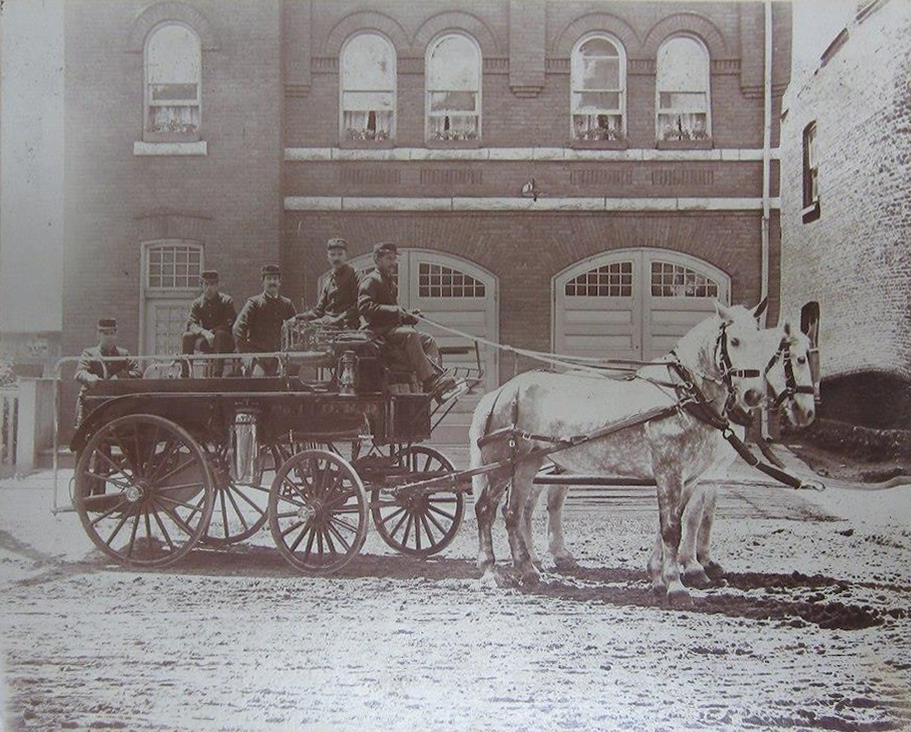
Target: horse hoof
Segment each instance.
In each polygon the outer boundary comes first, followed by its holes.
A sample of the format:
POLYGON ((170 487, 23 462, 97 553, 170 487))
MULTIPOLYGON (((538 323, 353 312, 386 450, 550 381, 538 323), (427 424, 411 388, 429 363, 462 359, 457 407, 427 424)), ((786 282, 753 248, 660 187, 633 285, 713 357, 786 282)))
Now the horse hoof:
POLYGON ((693 603, 690 595, 687 590, 683 588, 671 590, 667 593, 667 601, 670 606, 675 607, 691 607, 693 603))
POLYGON ((485 590, 492 589, 496 589, 498 585, 496 574, 492 569, 484 572, 479 580, 479 589, 485 590))
POLYGON ((651 588, 653 593, 656 597, 660 599, 664 599, 667 593, 667 589, 665 585, 661 583, 653 583, 651 588))
POLYGON ((571 556, 555 556, 553 559, 554 568, 559 571, 570 571, 578 568, 578 562, 571 556))
POLYGON ((683 581, 686 586, 701 589, 709 587, 712 583, 712 581, 705 571, 701 569, 694 570, 685 572, 682 578, 683 581))
POLYGON ((704 565, 704 570, 707 575, 712 581, 717 582, 724 578, 725 572, 721 565, 716 562, 709 562, 704 565))
POLYGON ((530 570, 523 573, 520 578, 520 584, 524 587, 534 587, 538 585, 540 581, 540 574, 535 570, 530 570))

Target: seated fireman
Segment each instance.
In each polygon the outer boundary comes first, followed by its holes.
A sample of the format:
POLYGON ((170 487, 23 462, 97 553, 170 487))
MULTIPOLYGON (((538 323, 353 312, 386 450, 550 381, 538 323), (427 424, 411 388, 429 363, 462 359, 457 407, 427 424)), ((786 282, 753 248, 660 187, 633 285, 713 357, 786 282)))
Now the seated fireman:
POLYGON ((327 258, 332 268, 331 272, 325 279, 320 291, 316 306, 299 316, 318 324, 347 329, 355 329, 359 327, 359 318, 357 306, 358 278, 356 271, 347 263, 348 253, 348 244, 345 239, 334 238, 327 241, 327 258))
POLYGON ((97 330, 99 341, 98 345, 84 350, 77 365, 75 379, 82 387, 78 397, 76 421, 78 427, 83 415, 84 399, 89 386, 103 380, 129 378, 141 378, 142 372, 138 363, 132 358, 127 350, 116 345, 117 335, 117 321, 113 319, 100 319, 97 325, 97 330), (108 357, 119 357, 123 360, 113 361, 102 361, 108 357))
MULTIPOLYGON (((290 299, 280 295, 281 274, 278 265, 264 265, 261 271, 263 289, 262 293, 248 299, 234 323, 233 333, 238 351, 244 353, 263 353, 280 351, 283 322, 296 316, 296 310, 290 299)), ((273 376, 277 374, 279 365, 277 358, 259 358, 253 360, 253 376, 273 376)))
POLYGON ((414 315, 398 305, 398 290, 393 278, 397 257, 397 247, 391 243, 381 243, 374 246, 373 256, 376 267, 362 278, 358 291, 358 310, 368 329, 386 343, 402 351, 421 381, 425 391, 439 396, 455 386, 455 380, 440 367, 439 351, 432 336, 416 331, 412 326, 418 322, 414 315))
MULTIPOLYGON (((201 273, 202 294, 192 303, 185 332, 182 338, 182 354, 192 354, 197 352, 223 354, 234 352, 234 340, 232 334, 232 329, 236 316, 236 310, 232 297, 219 291, 219 276, 216 270, 208 270, 201 273)), ((225 359, 217 359, 213 365, 214 376, 218 377, 223 374, 225 359)), ((182 362, 182 376, 189 376, 190 368, 188 362, 182 362)))

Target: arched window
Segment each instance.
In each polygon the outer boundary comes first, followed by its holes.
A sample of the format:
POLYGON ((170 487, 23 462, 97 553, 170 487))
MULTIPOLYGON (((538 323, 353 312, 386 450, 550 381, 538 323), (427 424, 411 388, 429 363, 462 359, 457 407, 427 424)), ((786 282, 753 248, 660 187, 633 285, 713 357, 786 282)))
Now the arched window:
POLYGON ((345 140, 385 141, 394 139, 395 130, 396 80, 396 52, 390 41, 378 33, 367 32, 355 35, 346 42, 341 52, 340 71, 340 136, 345 140))
POLYGON ((602 33, 582 38, 572 50, 571 81, 572 137, 578 140, 607 140, 622 139, 625 135, 624 111, 625 107, 626 63, 625 51, 619 41, 602 33))
POLYGON ((199 140, 201 96, 201 42, 195 31, 182 23, 171 22, 156 26, 148 36, 145 49, 145 117, 144 140, 193 141, 199 140))
POLYGON ((451 33, 438 38, 428 47, 426 59, 426 137, 428 141, 477 140, 481 135, 481 96, 482 58, 480 48, 474 39, 462 33, 451 33))
POLYGON ((691 36, 675 36, 662 44, 658 51, 656 80, 657 102, 657 139, 666 141, 708 140, 711 136, 710 101, 710 63, 708 51, 702 42, 691 36))

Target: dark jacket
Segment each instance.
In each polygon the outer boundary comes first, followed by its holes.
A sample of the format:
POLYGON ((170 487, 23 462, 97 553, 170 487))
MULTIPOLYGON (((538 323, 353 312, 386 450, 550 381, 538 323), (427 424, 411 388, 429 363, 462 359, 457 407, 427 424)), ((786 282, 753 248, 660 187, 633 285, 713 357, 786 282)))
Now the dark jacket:
POLYGON ((119 378, 140 378, 142 374, 139 364, 131 358, 129 352, 125 349, 117 347, 108 352, 103 352, 100 346, 84 349, 78 363, 75 375, 76 381, 86 387, 90 382, 88 376, 93 375, 102 379, 119 378), (124 357, 122 361, 101 361, 101 357, 112 357, 114 356, 124 357))
POLYGON ((343 328, 356 329, 359 325, 358 304, 358 276, 355 270, 349 265, 345 264, 337 270, 333 270, 326 278, 322 286, 316 306, 308 312, 312 319, 321 319, 324 324, 343 328))
POLYGON ((359 313, 366 323, 368 329, 378 332, 382 332, 403 324, 403 310, 397 303, 398 292, 396 284, 391 277, 382 275, 379 270, 375 269, 363 276, 359 284, 357 304, 359 313))
POLYGON ((214 299, 208 300, 202 295, 195 299, 191 305, 186 331, 198 335, 203 329, 214 333, 221 332, 231 333, 236 316, 236 309, 232 298, 226 294, 219 292, 214 299))
POLYGON ((248 299, 234 323, 233 332, 238 352, 278 352, 281 347, 282 322, 296 316, 296 310, 290 299, 280 296, 274 298, 262 293, 248 299))

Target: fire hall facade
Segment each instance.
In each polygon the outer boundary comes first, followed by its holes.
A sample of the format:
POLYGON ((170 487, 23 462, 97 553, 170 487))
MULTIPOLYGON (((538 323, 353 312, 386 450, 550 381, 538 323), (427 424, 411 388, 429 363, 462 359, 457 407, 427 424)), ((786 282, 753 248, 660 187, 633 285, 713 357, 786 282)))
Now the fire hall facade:
MULTIPOLYGON (((64 354, 75 353, 94 338, 94 322, 104 314, 119 318, 122 345, 145 354, 175 352, 201 268, 214 268, 238 304, 258 291, 261 264, 281 264, 284 292, 298 304, 315 300, 328 237, 348 239, 354 266, 365 270, 373 243, 392 240, 400 247, 400 301, 456 328, 516 346, 593 356, 647 358, 659 355, 712 307, 712 300, 754 303, 768 290, 772 318, 777 317, 779 229, 778 152, 780 104, 790 73, 791 16, 789 4, 506 0, 436 0, 355 2, 347 0, 211 0, 97 3, 79 0, 66 4, 66 96, 64 354)), ((490 386, 534 364, 486 350, 481 353, 490 386)))

